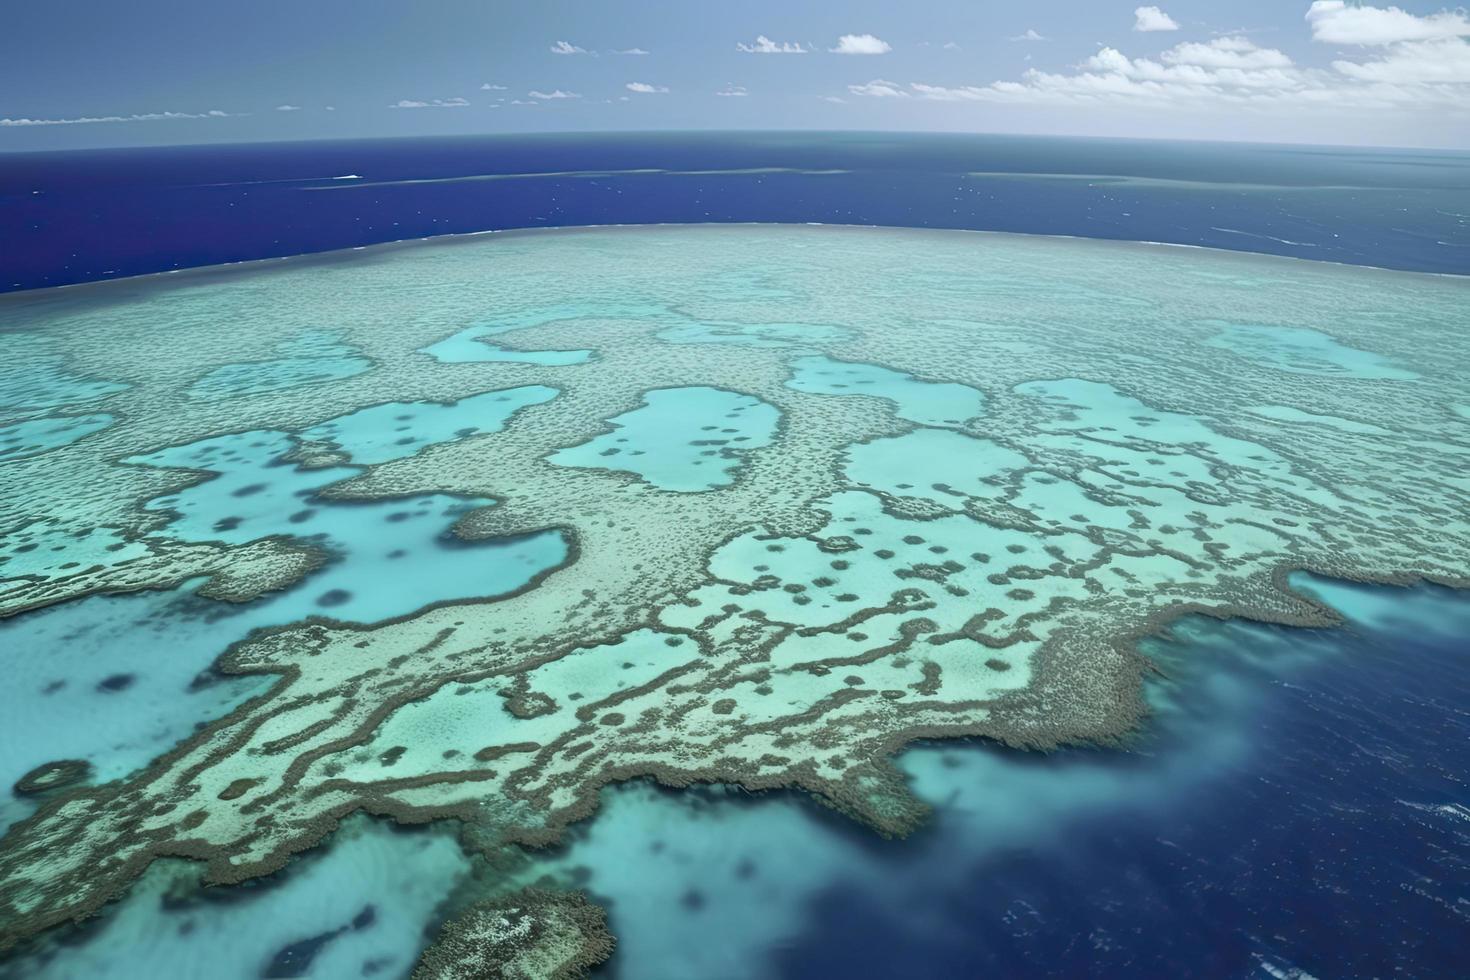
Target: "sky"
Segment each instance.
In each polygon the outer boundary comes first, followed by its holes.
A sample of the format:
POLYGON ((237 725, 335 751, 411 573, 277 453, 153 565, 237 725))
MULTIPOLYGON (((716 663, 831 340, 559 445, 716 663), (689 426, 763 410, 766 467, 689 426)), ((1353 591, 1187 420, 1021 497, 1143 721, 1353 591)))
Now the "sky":
POLYGON ((53 0, 9 6, 0 35, 0 152, 52 148, 511 132, 712 129, 919 130, 1470 148, 1470 14, 1438 3, 1361 4, 1347 0, 1168 0, 1141 6, 1134 0, 745 0, 731 4, 702 0, 262 0, 247 4, 189 0, 53 0))

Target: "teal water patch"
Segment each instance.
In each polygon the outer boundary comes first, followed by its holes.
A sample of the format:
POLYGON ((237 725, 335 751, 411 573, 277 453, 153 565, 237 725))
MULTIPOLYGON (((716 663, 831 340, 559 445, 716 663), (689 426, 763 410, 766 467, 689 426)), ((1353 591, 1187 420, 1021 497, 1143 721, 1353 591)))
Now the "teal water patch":
POLYGON ((865 395, 882 398, 894 403, 898 417, 927 426, 957 426, 984 413, 985 396, 975 389, 963 384, 923 381, 905 373, 873 364, 840 361, 829 357, 813 355, 797 359, 793 365, 793 376, 786 384, 794 389, 812 393, 834 395, 865 395))
POLYGON ((1221 332, 1205 341, 1207 345, 1227 350, 1252 361, 1287 373, 1372 380, 1413 380, 1419 378, 1418 374, 1395 366, 1381 355, 1344 345, 1329 335, 1313 329, 1219 323, 1221 332))
MULTIPOLYGON (((518 675, 492 677, 469 683, 453 682, 393 712, 366 743, 322 759, 338 778, 370 781, 388 774, 396 778, 427 776, 443 768, 446 748, 458 762, 456 768, 514 770, 529 762, 533 753, 565 732, 575 716, 605 717, 613 707, 602 702, 630 691, 699 656, 698 648, 683 636, 644 629, 630 633, 614 642, 577 648, 525 674, 525 689, 517 689, 518 675)), ((485 779, 486 795, 493 795, 499 787, 485 779)))
POLYGON ((658 338, 667 342, 685 344, 724 344, 748 347, 773 348, 815 346, 845 342, 853 339, 853 332, 846 328, 828 324, 802 323, 741 323, 689 321, 668 328, 658 333, 658 338))
POLYGON ((614 429, 579 445, 558 451, 549 458, 560 465, 628 472, 661 489, 682 492, 698 492, 733 484, 743 453, 771 444, 781 414, 776 408, 753 396, 711 387, 696 386, 648 391, 640 408, 608 420, 614 429))
MULTIPOLYGON (((199 581, 177 589, 117 596, 93 596, 0 621, 0 639, 6 683, 0 686, 0 793, 6 793, 25 772, 62 758, 88 761, 95 781, 104 782, 131 774, 193 734, 197 725, 221 716, 243 701, 268 689, 276 678, 260 676, 230 677, 214 673, 209 667, 223 649, 259 626, 283 623, 304 611, 302 598, 283 596, 242 606, 200 599, 192 595, 199 581)), ((0 812, 1 831, 7 814, 0 812)))
POLYGON ((115 529, 47 518, 6 528, 0 534, 0 581, 27 577, 48 578, 121 563, 148 555, 148 547, 142 543, 124 538, 115 529))
POLYGON ((1311 413, 1287 406, 1270 405, 1248 407, 1246 411, 1254 415, 1279 421, 1325 426, 1353 434, 1392 435, 1392 431, 1382 427, 1336 416, 1311 413))
POLYGON ((66 370, 63 357, 49 353, 46 344, 26 336, 13 334, 4 336, 5 355, 0 361, 0 415, 48 410, 93 400, 125 390, 128 385, 76 375, 66 370))
POLYGON ((1453 641, 1463 640, 1466 628, 1466 615, 1462 600, 1456 602, 1455 593, 1441 592, 1426 593, 1419 589, 1371 585, 1295 572, 1289 578, 1292 588, 1325 603, 1342 614, 1351 624, 1386 634, 1400 633, 1407 636, 1438 637, 1453 641))
POLYGON ((950 508, 961 507, 966 496, 994 496, 1000 481, 1013 472, 1029 465, 1029 460, 1022 454, 989 440, 938 429, 922 429, 900 436, 875 440, 853 446, 849 451, 845 471, 856 484, 897 496, 919 497, 950 508))
POLYGON ((297 388, 302 386, 344 379, 365 373, 373 364, 355 348, 340 341, 332 331, 313 330, 276 346, 276 351, 281 357, 267 360, 224 365, 209 372, 189 386, 189 395, 205 400, 216 400, 297 388))
POLYGON ((568 350, 514 350, 487 342, 485 338, 560 322, 591 319, 612 321, 637 320, 667 315, 667 309, 659 305, 636 303, 608 303, 588 302, 541 306, 505 312, 488 318, 420 350, 444 363, 493 362, 527 363, 548 366, 567 366, 586 363, 594 352, 588 349, 568 350))
POLYGON ((1226 466, 1247 472, 1270 481, 1306 499, 1331 505, 1339 502, 1331 490, 1298 476, 1284 457, 1260 444, 1220 434, 1198 417, 1157 409, 1106 384, 1075 379, 1023 383, 1015 388, 1018 393, 1039 399, 1063 413, 1043 424, 1032 442, 1039 446, 1098 457, 1096 471, 1121 482, 1176 489, 1200 500, 1219 500, 1226 466))
POLYGON ((132 464, 209 471, 213 476, 184 490, 149 500, 144 509, 170 515, 170 524, 160 533, 187 541, 216 541, 239 544, 284 534, 316 544, 338 557, 308 579, 319 613, 346 621, 372 622, 404 615, 432 603, 506 594, 524 586, 537 575, 564 562, 567 554, 564 538, 556 531, 466 544, 445 533, 466 511, 492 504, 492 500, 435 494, 367 502, 333 501, 316 495, 321 488, 359 474, 359 468, 343 466, 309 469, 282 462, 297 444, 286 433, 261 430, 213 438, 129 459, 132 464))
POLYGON ((557 389, 536 385, 484 393, 448 403, 432 402, 390 403, 368 407, 303 430, 303 439, 327 443, 347 454, 355 464, 371 465, 407 457, 428 446, 470 436, 500 431, 511 416, 521 408, 548 401, 557 395, 557 389))
POLYGON ((91 415, 43 417, 0 427, 0 463, 39 455, 50 450, 73 444, 86 436, 106 428, 115 421, 113 416, 101 413, 91 415))
POLYGON ((526 351, 514 350, 485 342, 482 338, 506 331, 497 329, 476 327, 467 329, 421 350, 444 363, 493 362, 522 363, 546 366, 570 366, 588 362, 593 352, 589 349, 526 351))
POLYGON ((199 867, 176 861, 159 861, 95 924, 85 943, 50 942, 31 954, 0 967, 0 977, 40 980, 135 980, 146 977, 210 977, 225 980, 256 980, 263 977, 407 977, 426 942, 425 928, 470 869, 449 827, 403 828, 354 816, 331 837, 331 846, 298 858, 271 878, 226 890, 201 886, 199 867))

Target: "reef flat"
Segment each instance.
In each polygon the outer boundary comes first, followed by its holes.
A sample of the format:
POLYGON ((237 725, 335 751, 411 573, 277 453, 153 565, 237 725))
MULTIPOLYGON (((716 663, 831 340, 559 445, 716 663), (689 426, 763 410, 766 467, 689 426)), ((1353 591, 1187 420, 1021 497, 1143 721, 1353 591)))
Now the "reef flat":
MULTIPOLYGON (((0 600, 0 633, 75 608, 95 618, 176 589, 231 620, 209 673, 266 678, 238 696, 197 699, 196 732, 122 775, 74 732, 53 756, 33 731, 13 775, 71 773, 0 840, 0 945, 97 910, 163 857, 195 858, 217 884, 269 875, 358 810, 407 822, 461 820, 461 846, 494 862, 552 840, 595 809, 599 787, 631 778, 797 788, 885 834, 905 835, 925 813, 889 760, 912 739, 980 735, 1025 748, 1120 738, 1142 715, 1140 637, 1189 612, 1322 626, 1334 615, 1286 582, 1294 568, 1350 579, 1470 585, 1470 383, 1462 350, 1470 285, 1460 280, 1165 247, 962 233, 761 226, 600 230, 477 237, 364 251, 352 260, 275 263, 10 297, 0 302, 0 340, 12 354, 0 377, 0 600)), ((94 681, 82 657, 56 657, 55 676, 28 664, 26 689, 7 692, 34 726, 48 698, 87 687, 119 703, 150 686, 114 672, 94 681)), ((541 897, 558 950, 576 950, 571 923, 600 928, 594 910, 541 897)), ((157 614, 144 657, 169 662, 172 614, 157 614)), ((497 913, 446 930, 453 943, 508 928, 497 913)), ((65 620, 31 635, 66 644, 65 620)), ((0 645, 0 658, 49 654, 0 645)))

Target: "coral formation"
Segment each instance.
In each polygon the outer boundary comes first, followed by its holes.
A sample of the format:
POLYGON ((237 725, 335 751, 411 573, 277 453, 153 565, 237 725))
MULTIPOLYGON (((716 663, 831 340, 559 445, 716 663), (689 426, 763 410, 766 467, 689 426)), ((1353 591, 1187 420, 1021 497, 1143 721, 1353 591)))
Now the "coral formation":
MULTIPOLYGON (((58 794, 0 840, 0 945, 101 907, 161 856, 195 857, 218 884, 274 872, 357 810, 411 822, 456 817, 483 850, 548 843, 594 810, 601 785, 629 778, 799 788, 885 834, 906 834, 925 812, 887 760, 914 738, 978 735, 1031 747, 1122 737, 1141 715, 1139 636, 1192 611, 1292 624, 1328 624, 1331 612, 1285 585, 1292 568, 1366 580, 1470 581, 1470 440, 1458 330, 1470 306, 1467 284, 1449 279, 1115 243, 867 229, 752 227, 588 231, 517 235, 369 250, 356 263, 284 263, 218 277, 89 288, 82 300, 5 299, 0 315, 50 382, 0 376, 0 424, 65 405, 116 419, 73 443, 0 464, 0 617, 96 593, 169 588, 208 574, 204 596, 243 602, 272 589, 313 598, 311 613, 257 630, 219 653, 218 673, 272 675, 275 683, 131 776, 58 794)), ((493 961, 587 966, 606 938, 585 904, 540 894, 472 910, 446 930, 423 975, 471 975, 493 961)))

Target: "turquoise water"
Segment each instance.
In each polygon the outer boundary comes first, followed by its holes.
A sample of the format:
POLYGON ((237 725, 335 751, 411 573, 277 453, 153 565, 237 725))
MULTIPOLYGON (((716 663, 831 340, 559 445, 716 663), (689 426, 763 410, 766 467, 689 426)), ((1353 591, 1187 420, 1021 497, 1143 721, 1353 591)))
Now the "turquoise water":
POLYGON ((1413 380, 1419 375, 1395 366, 1378 355, 1341 344, 1330 335, 1316 330, 1259 325, 1222 324, 1222 332, 1207 343, 1238 353, 1243 357, 1261 362, 1279 370, 1302 374, 1332 376, 1345 376, 1364 379, 1413 380))
MULTIPOLYGON (((197 582, 176 589, 128 596, 96 596, 0 623, 0 642, 10 659, 10 679, 0 699, 0 779, 9 787, 29 770, 55 759, 86 759, 99 782, 120 778, 139 769, 191 734, 195 725, 217 718, 242 701, 269 688, 270 677, 227 678, 209 670, 223 648, 260 626, 282 623, 306 612, 297 601, 270 600, 238 608, 193 597, 197 582)), ((31 807, 11 797, 0 811, 0 824, 6 827, 31 807)))
POLYGON ((151 500, 145 507, 172 517, 162 533, 185 540, 244 543, 279 534, 299 538, 342 558, 310 576, 311 602, 324 616, 367 623, 409 613, 430 603, 513 591, 565 558, 565 546, 554 531, 511 541, 465 547, 445 535, 462 515, 491 501, 437 494, 367 503, 320 498, 317 491, 357 474, 354 467, 315 469, 277 465, 292 445, 284 434, 256 431, 183 446, 130 460, 143 465, 207 470, 215 476, 188 489, 151 500))
POLYGON ((1460 745, 1463 604, 1444 590, 1385 591, 1281 573, 1299 567, 1345 579, 1470 582, 1470 431, 1452 420, 1469 384, 1458 335, 1470 298, 1457 280, 1144 246, 849 229, 747 227, 612 230, 424 244, 327 264, 295 263, 0 305, 23 368, 0 375, 0 427, 18 448, 0 464, 0 644, 14 681, 0 697, 0 780, 69 758, 91 767, 78 785, 0 806, 0 944, 26 940, 15 969, 53 975, 188 973, 211 956, 245 975, 404 975, 437 925, 468 901, 542 882, 590 889, 622 942, 609 970, 640 976, 899 974, 918 961, 934 976, 1078 971, 1085 950, 1113 973, 1434 972, 1443 952, 1377 954, 1345 928, 1378 909, 1398 951, 1446 914, 1378 891, 1376 876, 1447 896, 1462 867, 1436 849, 1464 792, 1453 767, 1372 766, 1460 745), (1325 859, 1302 822, 1374 853, 1371 869, 1325 859), (212 876, 248 879, 203 899, 172 855, 209 857, 212 876), (1228 876, 1230 853, 1341 872, 1228 876), (1295 902, 1314 913, 1274 931, 1258 911, 1295 902), (1216 929, 1190 953, 1182 914, 1216 929), (47 930, 100 906, 106 911, 82 932, 47 930))
POLYGON ((843 362, 823 357, 805 357, 794 361, 790 386, 798 390, 824 394, 865 394, 888 399, 895 403, 898 417, 927 426, 957 425, 983 414, 985 401, 982 393, 964 385, 926 382, 877 365, 843 362))
POLYGON ((423 929, 469 870, 448 828, 400 829, 359 818, 345 824, 328 849, 295 862, 288 872, 228 891, 199 889, 196 871, 183 862, 159 862, 114 912, 87 932, 85 940, 50 950, 28 962, 0 966, 0 976, 31 976, 69 979, 210 976, 223 978, 405 976, 423 944, 423 929))
POLYGON ((26 413, 63 407, 97 400, 126 389, 124 384, 80 376, 67 369, 62 355, 43 337, 22 335, 7 337, 7 360, 0 364, 0 410, 7 413, 26 413))
POLYGON ((49 417, 29 420, 0 427, 0 464, 10 459, 20 459, 71 444, 112 424, 115 418, 103 412, 89 415, 49 417))
POLYGON ((190 387, 190 394, 200 399, 213 400, 268 393, 353 377, 370 369, 372 364, 349 345, 342 343, 333 331, 311 330, 276 345, 276 352, 284 356, 263 361, 221 365, 200 378, 190 387))
POLYGON ((493 391, 447 403, 423 402, 376 405, 303 430, 302 438, 326 443, 347 455, 354 464, 371 465, 408 457, 423 448, 451 440, 500 430, 508 418, 521 408, 545 402, 556 396, 556 390, 543 386, 528 386, 504 391, 493 391))
POLYGON ((630 472, 659 489, 681 492, 694 492, 727 486, 734 481, 742 454, 768 446, 775 432, 780 412, 753 396, 707 387, 688 387, 648 391, 640 408, 607 420, 612 430, 585 443, 556 453, 550 461, 564 466, 591 467, 630 472))
POLYGON ((565 366, 585 363, 594 353, 590 350, 524 350, 510 349, 487 342, 486 338, 554 323, 587 319, 606 320, 635 320, 664 313, 663 307, 633 303, 570 303, 555 306, 535 307, 510 314, 503 314, 462 330, 443 340, 426 347, 421 350, 444 363, 489 362, 522 363, 549 366, 565 366))

